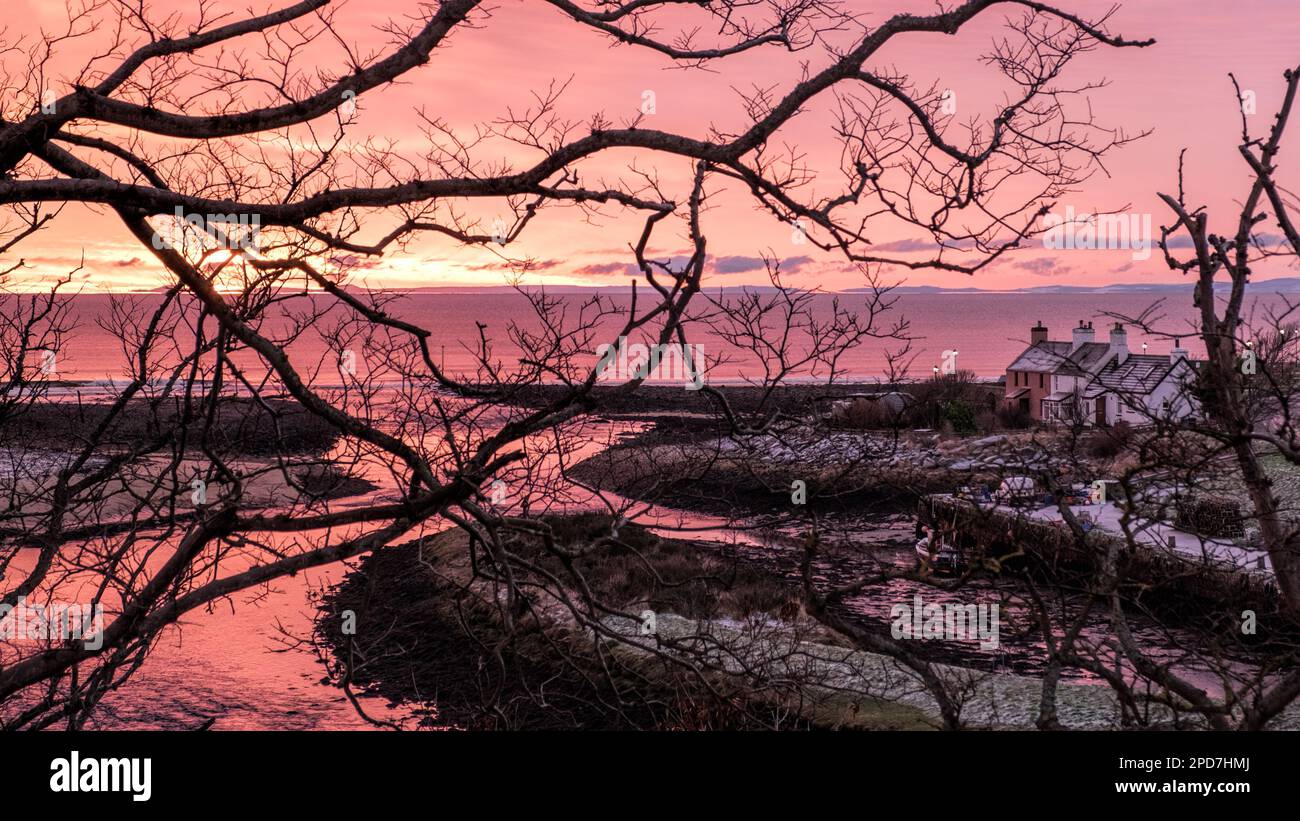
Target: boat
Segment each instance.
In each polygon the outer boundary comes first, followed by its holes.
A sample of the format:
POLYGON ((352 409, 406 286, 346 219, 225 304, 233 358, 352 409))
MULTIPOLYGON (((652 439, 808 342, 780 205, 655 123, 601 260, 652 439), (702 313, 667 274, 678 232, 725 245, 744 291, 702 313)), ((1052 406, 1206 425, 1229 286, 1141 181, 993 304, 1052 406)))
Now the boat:
POLYGON ((950 544, 941 533, 937 533, 927 526, 923 526, 923 537, 917 541, 915 548, 921 568, 929 567, 933 573, 956 573, 964 569, 966 563, 964 554, 956 544, 950 544))

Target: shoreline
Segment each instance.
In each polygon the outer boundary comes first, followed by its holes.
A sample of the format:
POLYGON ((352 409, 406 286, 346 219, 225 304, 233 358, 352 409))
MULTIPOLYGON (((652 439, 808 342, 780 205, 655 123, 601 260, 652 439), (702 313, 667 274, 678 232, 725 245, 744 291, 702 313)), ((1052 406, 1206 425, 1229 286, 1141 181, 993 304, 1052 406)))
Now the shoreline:
MULTIPOLYGON (((925 379, 906 382, 850 381, 832 383, 787 381, 770 389, 745 383, 707 382, 707 386, 722 394, 736 413, 775 412, 800 416, 830 411, 830 402, 865 394, 907 390, 925 384, 925 379)), ((636 418, 655 418, 662 416, 701 414, 708 419, 718 419, 717 400, 703 392, 687 390, 680 385, 646 382, 625 396, 617 393, 621 386, 617 384, 596 383, 592 392, 598 415, 618 414, 636 418)), ((536 407, 561 395, 570 388, 564 384, 528 385, 514 390, 505 398, 506 402, 525 407, 536 407)), ((1000 394, 1004 390, 1000 378, 976 378, 969 383, 974 390, 1000 394)))
MULTIPOLYGON (((467 729, 753 729, 756 714, 792 710, 780 691, 769 692, 740 709, 706 695, 701 683, 655 653, 643 653, 622 643, 601 639, 602 654, 594 654, 591 630, 579 630, 556 615, 525 623, 502 663, 485 649, 502 635, 484 584, 470 580, 465 534, 452 530, 419 544, 409 543, 372 552, 319 601, 315 634, 339 662, 366 656, 350 677, 364 692, 412 709, 424 726, 467 729), (358 632, 352 639, 342 634, 340 613, 355 608, 358 632), (486 709, 479 702, 486 688, 494 691, 510 710, 486 709), (544 704, 522 681, 546 681, 544 704), (563 661, 547 653, 561 649, 563 661)), ((919 708, 867 697, 848 698, 841 694, 831 694, 786 721, 804 729, 934 729, 934 722, 919 708)), ((724 693, 740 692, 740 682, 717 670, 707 677, 708 685, 724 693)), ((678 617, 665 610, 665 624, 678 617)))
MULTIPOLYGON (((809 678, 798 715, 804 729, 938 729, 939 708, 912 673, 887 657, 853 648, 829 633, 812 629, 787 612, 785 619, 753 620, 658 613, 653 641, 645 637, 637 620, 612 616, 601 621, 612 637, 600 639, 605 667, 620 686, 633 688, 647 712, 610 719, 610 713, 592 707, 589 674, 598 669, 590 654, 592 633, 553 621, 525 630, 512 643, 503 677, 554 677, 572 667, 540 663, 542 647, 564 647, 581 674, 567 683, 583 682, 577 692, 564 692, 565 681, 548 681, 545 705, 533 703, 536 694, 482 674, 494 665, 483 641, 501 635, 483 604, 484 586, 468 579, 465 535, 449 530, 420 546, 412 542, 371 553, 317 603, 316 634, 338 662, 364 657, 352 679, 361 695, 381 697, 418 715, 425 726, 464 729, 650 728, 661 729, 735 728, 736 715, 698 718, 701 726, 662 723, 679 716, 663 698, 680 690, 682 682, 667 675, 658 655, 668 648, 722 640, 738 657, 724 664, 713 684, 753 675, 809 678), (499 687, 498 694, 511 705, 508 718, 494 713, 488 721, 475 703, 487 685, 499 687), (356 608, 358 633, 351 639, 342 634, 340 612, 356 608), (468 627, 477 633, 473 641, 461 632, 468 627)), ((936 664, 937 673, 965 690, 962 721, 972 729, 1035 729, 1043 677, 936 664)), ((1058 685, 1058 716, 1064 728, 1119 731, 1117 698, 1108 687, 1062 680, 1058 685)), ((1300 709, 1290 709, 1274 720, 1271 729, 1300 729, 1300 709)), ((1159 712, 1155 728, 1189 722, 1159 712)))
MULTIPOLYGON (((246 397, 228 397, 222 406, 224 412, 212 426, 213 445, 237 456, 258 456, 323 454, 335 445, 342 434, 291 399, 269 398, 257 403, 246 397)), ((87 441, 86 437, 108 419, 114 403, 104 400, 67 401, 38 399, 16 405, 9 412, 0 442, 0 447, 70 451, 87 441)), ((161 430, 174 423, 182 412, 175 400, 156 405, 146 398, 138 397, 130 400, 104 432, 98 446, 102 450, 128 447, 151 436, 154 422, 161 430)))

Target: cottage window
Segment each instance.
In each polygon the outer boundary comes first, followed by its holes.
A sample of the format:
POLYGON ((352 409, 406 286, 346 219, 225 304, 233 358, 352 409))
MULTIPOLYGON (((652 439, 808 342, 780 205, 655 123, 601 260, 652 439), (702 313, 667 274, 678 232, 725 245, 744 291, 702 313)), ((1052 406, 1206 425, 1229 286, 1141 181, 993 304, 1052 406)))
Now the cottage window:
POLYGON ((1039 386, 1041 390, 1044 386, 1044 374, 1040 373, 1039 376, 1039 386))

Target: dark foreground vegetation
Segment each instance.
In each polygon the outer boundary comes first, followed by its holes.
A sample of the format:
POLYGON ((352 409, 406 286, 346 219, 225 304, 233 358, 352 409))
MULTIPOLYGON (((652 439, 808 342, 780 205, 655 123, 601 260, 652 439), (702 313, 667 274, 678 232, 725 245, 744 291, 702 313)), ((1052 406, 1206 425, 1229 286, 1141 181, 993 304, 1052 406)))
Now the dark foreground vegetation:
MULTIPOLYGON (((400 703, 423 705, 427 724, 477 729, 715 729, 765 727, 784 721, 787 728, 919 728, 929 726, 918 710, 869 700, 839 712, 821 708, 808 714, 791 713, 780 692, 743 687, 717 671, 698 675, 662 658, 632 652, 557 621, 516 614, 515 632, 502 630, 500 608, 485 599, 464 563, 465 537, 457 531, 389 548, 367 556, 353 573, 321 598, 318 637, 335 658, 337 678, 400 703), (356 614, 356 635, 343 634, 343 612, 356 614)), ((699 619, 790 618, 798 610, 797 591, 780 578, 687 541, 663 539, 636 525, 624 525, 613 549, 577 559, 596 599, 635 614, 648 610, 699 619)), ((547 520, 559 545, 576 548, 608 537, 610 523, 607 517, 587 514, 547 520)), ((541 540, 523 535, 510 544, 549 572, 561 574, 560 559, 547 555, 541 540)))

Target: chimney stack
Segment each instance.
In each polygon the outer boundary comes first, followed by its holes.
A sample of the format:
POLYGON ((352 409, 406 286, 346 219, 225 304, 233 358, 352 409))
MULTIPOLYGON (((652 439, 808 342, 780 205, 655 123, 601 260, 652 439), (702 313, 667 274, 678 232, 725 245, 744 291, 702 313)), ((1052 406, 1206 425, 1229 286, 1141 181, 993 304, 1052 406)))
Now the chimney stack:
POLYGON ((1189 351, 1181 347, 1181 338, 1175 338, 1174 345, 1170 353, 1170 358, 1171 364, 1176 364, 1179 359, 1185 359, 1189 358, 1189 351))
POLYGON ((1122 323, 1116 322, 1110 333, 1110 342, 1109 351, 1110 355, 1116 359, 1116 364, 1121 365, 1125 362, 1128 356, 1127 335, 1122 323))
POLYGON ((1035 327, 1031 328, 1030 344, 1035 345, 1048 341, 1048 330, 1041 321, 1040 319, 1035 327))
POLYGON ((1076 351, 1084 344, 1094 342, 1094 332, 1091 321, 1085 323, 1081 319, 1078 326, 1072 331, 1072 342, 1071 353, 1076 351))

